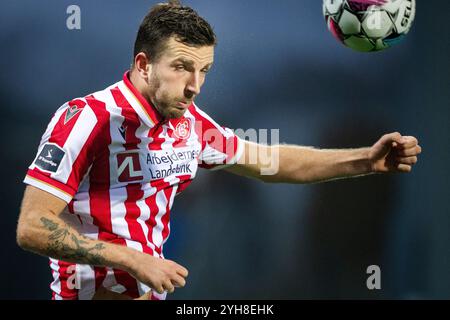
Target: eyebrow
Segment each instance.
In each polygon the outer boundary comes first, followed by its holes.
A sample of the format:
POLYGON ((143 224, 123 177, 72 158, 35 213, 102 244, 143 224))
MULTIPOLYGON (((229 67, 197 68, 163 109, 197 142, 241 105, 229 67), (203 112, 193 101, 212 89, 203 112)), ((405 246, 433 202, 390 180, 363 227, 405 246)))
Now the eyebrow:
MULTIPOLYGON (((172 62, 172 64, 177 62, 181 62, 188 66, 188 67, 193 68, 193 67, 195 63, 193 60, 187 59, 183 57, 180 57, 176 59, 172 62)), ((212 63, 210 63, 205 66, 205 67, 209 69, 212 65, 212 63)))
POLYGON ((183 57, 180 57, 176 59, 172 62, 174 63, 177 62, 181 62, 189 66, 193 66, 194 65, 194 61, 187 59, 183 57))

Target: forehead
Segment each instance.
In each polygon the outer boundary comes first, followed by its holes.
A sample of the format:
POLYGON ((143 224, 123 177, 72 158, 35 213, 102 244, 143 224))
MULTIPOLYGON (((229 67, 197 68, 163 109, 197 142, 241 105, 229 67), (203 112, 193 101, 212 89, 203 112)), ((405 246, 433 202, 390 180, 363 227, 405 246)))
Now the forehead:
POLYGON ((174 60, 180 58, 186 58, 200 64, 208 64, 213 62, 214 58, 214 46, 207 46, 197 47, 189 46, 185 44, 174 39, 172 36, 166 43, 166 48, 162 56, 163 60, 165 58, 170 60, 174 60))

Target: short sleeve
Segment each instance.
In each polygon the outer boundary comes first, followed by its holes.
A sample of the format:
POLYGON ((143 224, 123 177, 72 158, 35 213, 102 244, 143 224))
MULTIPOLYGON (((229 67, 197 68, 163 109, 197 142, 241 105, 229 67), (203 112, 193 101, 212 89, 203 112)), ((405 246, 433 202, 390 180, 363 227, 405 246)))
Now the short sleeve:
POLYGON ((24 182, 35 187, 48 192, 56 196, 69 203, 77 191, 80 183, 93 161, 94 155, 94 151, 93 146, 96 139, 97 126, 98 120, 97 116, 85 99, 76 99, 66 103, 58 109, 54 115, 41 139, 35 159, 29 167, 24 182))
POLYGON ((231 129, 221 126, 204 112, 194 105, 194 107, 191 111, 195 117, 195 129, 200 142, 202 146, 201 152, 199 158, 199 167, 214 170, 222 169, 237 163, 243 152, 243 142, 231 129))

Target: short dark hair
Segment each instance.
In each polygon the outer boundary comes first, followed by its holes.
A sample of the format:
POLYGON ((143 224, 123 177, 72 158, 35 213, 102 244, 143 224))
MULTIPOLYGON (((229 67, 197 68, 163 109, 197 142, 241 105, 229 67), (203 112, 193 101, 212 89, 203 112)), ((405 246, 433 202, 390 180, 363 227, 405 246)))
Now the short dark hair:
POLYGON ((153 6, 143 20, 138 31, 134 47, 134 51, 133 64, 137 53, 144 52, 151 61, 157 61, 165 49, 165 43, 170 37, 175 36, 177 40, 187 45, 196 47, 205 46, 215 46, 217 43, 216 37, 210 24, 195 11, 191 7, 183 6, 177 1, 169 1, 169 3, 161 3, 153 6))

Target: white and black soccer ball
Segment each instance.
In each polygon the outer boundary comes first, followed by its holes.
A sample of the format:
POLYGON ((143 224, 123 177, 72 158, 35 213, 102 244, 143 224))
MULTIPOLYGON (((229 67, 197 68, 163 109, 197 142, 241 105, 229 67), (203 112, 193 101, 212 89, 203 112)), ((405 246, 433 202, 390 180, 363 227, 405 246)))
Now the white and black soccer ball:
POLYGON ((415 17, 416 5, 415 0, 323 0, 323 13, 327 23, 328 28, 338 41, 349 47, 358 51, 366 52, 379 51, 390 47, 401 41, 410 30, 415 17))

